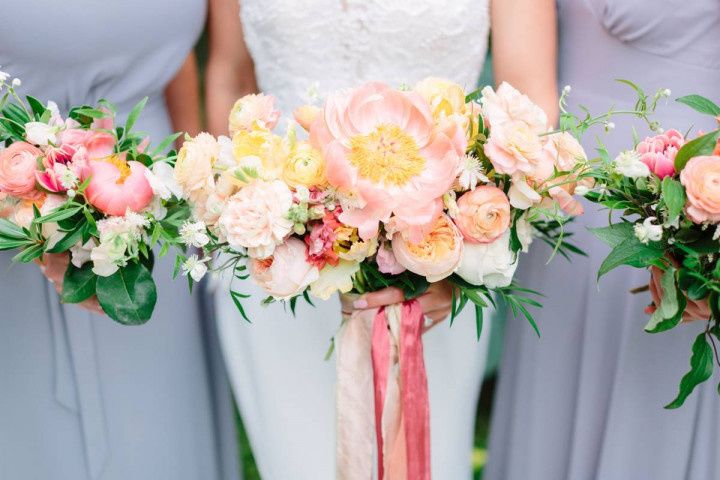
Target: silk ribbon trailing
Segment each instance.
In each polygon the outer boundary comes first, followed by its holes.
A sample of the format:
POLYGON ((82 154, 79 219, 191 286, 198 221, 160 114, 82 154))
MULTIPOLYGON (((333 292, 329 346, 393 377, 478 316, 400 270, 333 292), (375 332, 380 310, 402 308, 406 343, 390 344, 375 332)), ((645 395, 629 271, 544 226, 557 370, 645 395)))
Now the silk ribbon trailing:
MULTIPOLYGON (((421 336, 424 320, 422 311, 417 301, 410 301, 377 310, 354 311, 351 316, 346 315, 336 340, 337 350, 337 478, 343 480, 367 480, 372 478, 373 466, 373 450, 377 452, 378 480, 430 480, 429 402, 421 336), (372 445, 375 436, 376 450, 372 445)), ((343 298, 344 311, 349 311, 350 298, 343 298)))

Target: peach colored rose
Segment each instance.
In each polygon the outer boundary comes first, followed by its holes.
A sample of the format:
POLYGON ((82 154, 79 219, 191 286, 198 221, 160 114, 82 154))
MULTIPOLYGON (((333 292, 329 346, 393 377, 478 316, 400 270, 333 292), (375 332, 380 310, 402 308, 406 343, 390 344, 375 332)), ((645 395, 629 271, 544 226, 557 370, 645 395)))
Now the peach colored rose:
POLYGON ((431 231, 418 243, 413 243, 401 233, 396 233, 392 239, 393 253, 398 263, 414 273, 425 276, 431 283, 444 279, 453 273, 459 264, 462 255, 463 247, 462 235, 450 218, 443 213, 436 220, 431 231))
POLYGON ((700 156, 690 159, 680 174, 681 183, 685 187, 688 200, 686 207, 686 213, 691 220, 696 223, 710 222, 715 223, 720 222, 720 156, 700 156))
POLYGON ((31 199, 38 196, 38 192, 35 187, 36 179, 36 172, 38 172, 38 158, 43 154, 40 150, 34 146, 24 142, 17 142, 12 144, 7 148, 0 151, 0 191, 7 194, 18 197, 31 199))
POLYGON ((304 186, 309 188, 324 186, 327 182, 325 176, 325 162, 320 152, 313 148, 306 142, 298 142, 291 150, 283 168, 282 178, 286 183, 292 187, 304 186))
POLYGON ((682 134, 678 130, 671 129, 663 133, 652 137, 648 137, 637 145, 636 150, 641 156, 641 161, 646 164, 653 173, 661 178, 674 175, 675 171, 674 161, 678 151, 684 145, 685 140, 682 134))
POLYGON ((543 110, 524 95, 504 81, 496 91, 489 87, 485 87, 482 91, 481 103, 485 119, 489 123, 491 130, 502 124, 510 122, 522 122, 533 132, 537 134, 547 131, 548 125, 547 116, 543 110))
POLYGON ((279 300, 287 300, 302 293, 310 284, 319 278, 319 272, 317 268, 306 261, 306 245, 302 240, 292 237, 275 249, 272 256, 265 259, 251 259, 250 264, 250 274, 253 280, 270 295, 279 300))
POLYGON ((466 240, 473 243, 490 243, 503 234, 508 228, 510 224, 510 205, 507 197, 503 191, 494 186, 480 186, 473 190, 467 192, 460 197, 457 202, 459 214, 455 220, 456 224, 466 240))
POLYGON ((521 172, 535 178, 547 175, 547 164, 543 149, 543 145, 538 134, 531 129, 527 124, 521 121, 508 121, 492 128, 488 141, 485 145, 484 150, 497 172, 510 175, 521 172))
MULTIPOLYGON (((711 313, 707 298, 700 300, 692 300, 686 296, 687 305, 682 317, 682 322, 688 322, 696 320, 703 320, 707 321, 710 317, 711 313)), ((645 309, 645 313, 652 314, 660 304, 664 294, 661 284, 661 280, 664 273, 658 268, 653 266, 651 269, 651 279, 649 286, 653 301, 653 303, 645 309)))
POLYGON ((219 219, 219 226, 231 247, 237 250, 248 249, 248 254, 254 258, 267 258, 272 255, 276 247, 284 242, 286 236, 291 233, 294 223, 286 218, 293 201, 291 192, 285 183, 276 180, 271 182, 261 181, 255 181, 244 187, 237 193, 228 199, 224 210, 219 219))
POLYGON ((560 132, 547 137, 547 142, 546 149, 553 159, 554 163, 559 171, 571 171, 579 162, 583 162, 587 160, 586 154, 583 148, 576 138, 567 132, 560 132))
POLYGON ((329 184, 344 193, 357 196, 362 206, 345 210, 340 218, 344 223, 358 228, 361 237, 367 239, 377 234, 379 222, 387 222, 392 215, 409 224, 424 225, 432 221, 436 201, 453 186, 460 160, 467 146, 466 138, 457 136, 449 137, 446 132, 435 130, 429 104, 417 92, 401 92, 380 83, 369 83, 351 91, 329 96, 323 110, 311 127, 310 134, 311 143, 324 155, 326 162, 326 174, 329 184))
POLYGON ((273 96, 261 94, 251 94, 243 97, 236 101, 229 115, 229 130, 231 135, 243 130, 265 129, 272 130, 277 123, 280 117, 280 111, 274 108, 274 104, 275 100, 273 96))
POLYGON ((102 160, 90 160, 89 168, 90 181, 85 191, 85 195, 89 203, 102 212, 108 215, 120 216, 125 215, 126 211, 140 212, 150 204, 154 194, 145 174, 146 168, 142 163, 135 161, 126 161, 119 156, 112 155, 102 160))
POLYGON ((213 167, 220 154, 220 147, 217 141, 212 135, 202 132, 192 139, 185 141, 178 154, 174 172, 175 179, 187 195, 191 196, 195 193, 209 191, 215 187, 213 167))

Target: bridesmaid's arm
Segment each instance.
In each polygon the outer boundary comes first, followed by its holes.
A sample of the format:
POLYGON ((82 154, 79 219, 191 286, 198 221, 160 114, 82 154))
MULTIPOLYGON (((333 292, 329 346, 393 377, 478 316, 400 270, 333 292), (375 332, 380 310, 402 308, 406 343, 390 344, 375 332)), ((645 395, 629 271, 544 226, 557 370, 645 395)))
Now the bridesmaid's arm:
MULTIPOLYGON (((191 52, 176 75, 166 88, 165 97, 174 132, 185 132, 193 136, 201 131, 201 126, 199 96, 199 79, 197 67, 197 60, 194 52, 191 52)), ((162 139, 155 139, 156 143, 162 139)), ((179 138, 178 143, 183 141, 179 138)))
POLYGON ((257 92, 258 88, 255 77, 253 61, 245 43, 239 11, 240 7, 238 0, 210 0, 208 29, 209 37, 209 55, 206 73, 206 107, 209 132, 216 135, 227 134, 229 113, 235 101, 242 96, 251 93, 257 92))
POLYGON ((491 0, 491 21, 493 68, 496 85, 505 80, 527 95, 547 112, 549 120, 553 125, 557 123, 559 113, 557 79, 557 27, 556 0, 491 0))

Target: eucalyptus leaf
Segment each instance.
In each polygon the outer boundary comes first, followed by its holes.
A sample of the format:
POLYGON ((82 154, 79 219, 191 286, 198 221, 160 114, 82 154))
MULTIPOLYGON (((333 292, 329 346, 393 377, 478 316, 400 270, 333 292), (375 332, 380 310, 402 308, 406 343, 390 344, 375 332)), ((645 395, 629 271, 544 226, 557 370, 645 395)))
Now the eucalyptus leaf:
POLYGON ((677 397, 669 404, 664 407, 667 409, 674 409, 680 407, 692 392, 696 386, 710 378, 713 370, 713 352, 705 337, 704 332, 697 336, 692 347, 692 354, 690 362, 690 371, 686 373, 681 380, 677 397))
POLYGON ((145 266, 139 263, 130 263, 109 277, 98 277, 96 289, 98 300, 105 313, 114 320, 125 325, 138 325, 146 323, 151 317, 157 300, 157 294, 156 287, 151 274, 145 266))

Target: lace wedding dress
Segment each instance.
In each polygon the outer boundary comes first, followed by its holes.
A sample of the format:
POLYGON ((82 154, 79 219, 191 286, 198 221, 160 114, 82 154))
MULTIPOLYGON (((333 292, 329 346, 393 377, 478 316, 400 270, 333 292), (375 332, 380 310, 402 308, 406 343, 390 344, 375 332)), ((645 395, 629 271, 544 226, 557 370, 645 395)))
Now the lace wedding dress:
MULTIPOLYGON (((328 92, 372 80, 384 81, 391 85, 412 84, 426 76, 444 76, 471 90, 475 87, 485 58, 489 24, 487 0, 242 0, 241 15, 247 44, 254 60, 260 90, 273 95, 288 119, 294 107, 322 96, 328 92)), ((324 355, 340 323, 340 307, 337 299, 311 307, 299 304, 295 318, 279 304, 264 307, 259 304, 264 295, 247 282, 242 287, 254 295, 245 308, 254 324, 244 323, 224 288, 219 288, 215 303, 225 357, 238 404, 263 478, 267 480, 292 479, 330 479, 334 477, 335 372, 334 360, 324 361, 324 355)), ((470 308, 450 329, 446 322, 424 336, 430 394, 433 478, 443 479, 471 478, 470 462, 476 403, 486 359, 489 321, 480 343, 476 339, 470 308)))

